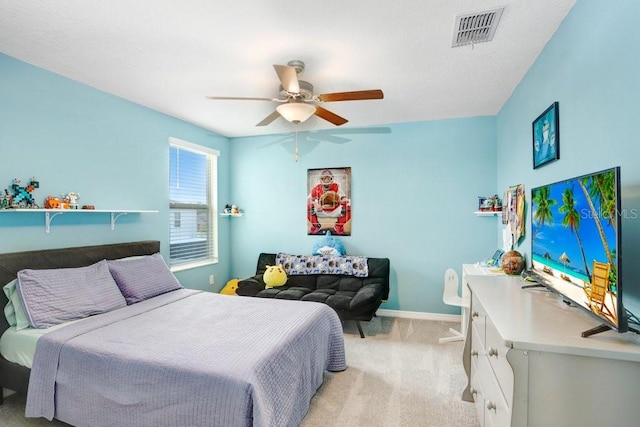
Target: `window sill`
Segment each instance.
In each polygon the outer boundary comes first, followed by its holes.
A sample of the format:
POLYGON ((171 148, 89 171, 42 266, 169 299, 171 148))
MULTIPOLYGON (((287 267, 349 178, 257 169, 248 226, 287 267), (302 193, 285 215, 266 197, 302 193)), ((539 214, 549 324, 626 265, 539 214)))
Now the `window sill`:
POLYGON ((187 263, 178 265, 170 267, 170 271, 173 272, 177 272, 203 267, 209 265, 217 264, 219 260, 215 259, 214 260, 198 261, 199 262, 187 263))

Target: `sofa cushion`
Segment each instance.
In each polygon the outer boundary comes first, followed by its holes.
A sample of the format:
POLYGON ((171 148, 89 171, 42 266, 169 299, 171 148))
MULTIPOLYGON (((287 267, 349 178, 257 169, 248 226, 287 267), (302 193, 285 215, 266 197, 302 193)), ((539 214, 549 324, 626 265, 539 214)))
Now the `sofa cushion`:
POLYGON ((236 295, 247 296, 253 296, 264 290, 265 290, 265 285, 256 278, 252 276, 251 278, 243 279, 238 282, 238 286, 236 290, 236 295))
POLYGON ((282 291, 281 290, 276 288, 268 288, 270 289, 265 289, 261 290, 255 294, 255 296, 267 298, 275 298, 278 293, 282 291))
POLYGON ((343 291, 339 291, 334 295, 329 296, 325 302, 327 304, 333 308, 338 311, 345 311, 345 312, 350 310, 351 303, 356 293, 354 292, 343 291))
POLYGON ((380 283, 371 283, 363 287, 355 294, 353 299, 351 303, 351 308, 357 308, 358 306, 370 304, 373 299, 382 292, 383 285, 380 283))
POLYGON ((327 298, 332 295, 335 295, 336 290, 332 289, 319 289, 309 293, 303 296, 302 300, 307 301, 326 303, 327 298))
POLYGON ((314 291, 317 287, 316 282, 317 284, 318 275, 312 275, 308 276, 303 275, 299 276, 288 276, 286 285, 288 288, 295 287, 303 287, 314 291))
POLYGON ((291 287, 287 289, 281 289, 274 298, 280 299, 300 300, 307 294, 311 292, 311 290, 307 288, 303 287, 291 287))
POLYGON ((333 289, 341 291, 348 291, 357 292, 361 287, 362 289, 364 279, 347 276, 325 275, 319 275, 317 282, 317 289, 333 289))

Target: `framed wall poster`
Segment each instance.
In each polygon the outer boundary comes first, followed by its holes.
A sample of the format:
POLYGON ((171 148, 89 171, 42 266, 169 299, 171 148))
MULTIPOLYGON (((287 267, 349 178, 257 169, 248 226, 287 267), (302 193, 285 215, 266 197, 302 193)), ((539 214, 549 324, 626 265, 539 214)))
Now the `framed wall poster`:
POLYGON ((504 198, 503 223, 512 237, 511 241, 512 245, 511 250, 513 250, 520 242, 525 235, 525 189, 523 184, 518 184, 520 185, 510 187, 505 191, 504 198))
POLYGON ((347 236, 351 235, 351 167, 337 168, 308 169, 307 178, 308 195, 307 200, 307 235, 321 235, 329 231, 332 235, 347 236))
POLYGON ((555 102, 532 122, 533 144, 533 169, 537 168, 559 159, 560 154, 559 115, 559 103, 555 102))

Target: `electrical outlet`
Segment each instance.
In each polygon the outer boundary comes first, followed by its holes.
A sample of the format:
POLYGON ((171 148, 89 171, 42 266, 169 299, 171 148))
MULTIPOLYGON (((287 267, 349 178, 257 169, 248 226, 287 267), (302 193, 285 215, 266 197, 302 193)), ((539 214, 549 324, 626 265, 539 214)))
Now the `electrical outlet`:
POLYGON ((209 283, 210 285, 214 285, 215 281, 214 279, 214 275, 212 273, 209 277, 209 283))

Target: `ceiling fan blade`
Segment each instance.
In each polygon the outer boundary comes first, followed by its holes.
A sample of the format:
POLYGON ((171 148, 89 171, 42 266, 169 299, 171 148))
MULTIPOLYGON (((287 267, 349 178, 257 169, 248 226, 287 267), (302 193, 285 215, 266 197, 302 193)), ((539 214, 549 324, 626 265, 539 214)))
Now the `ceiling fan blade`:
POLYGON ((310 135, 309 136, 309 140, 322 142, 323 141, 339 144, 345 143, 351 141, 351 139, 329 134, 319 133, 314 134, 310 135))
POLYGON ((277 99, 270 98, 254 97, 230 97, 210 96, 206 96, 206 99, 215 100, 245 100, 266 101, 277 101, 277 99))
POLYGON ((382 99, 384 96, 382 90, 377 89, 375 90, 353 91, 349 92, 342 92, 323 94, 317 96, 317 100, 324 102, 359 100, 382 99))
POLYGON ((392 130, 388 127, 365 127, 361 128, 353 128, 333 129, 329 129, 321 130, 317 131, 318 133, 325 132, 332 134, 340 135, 365 134, 390 134, 392 130))
POLYGON ((292 93, 300 93, 300 88, 297 76, 296 68, 289 66, 277 65, 273 65, 274 68, 280 80, 285 91, 292 93))
POLYGON ((348 122, 348 120, 334 113, 319 106, 316 106, 316 110, 314 114, 319 117, 330 122, 335 125, 338 126, 342 125, 348 122))
POLYGON ((274 121, 276 119, 280 117, 280 114, 276 111, 274 111, 257 124, 255 125, 258 126, 264 126, 268 125, 274 121))

